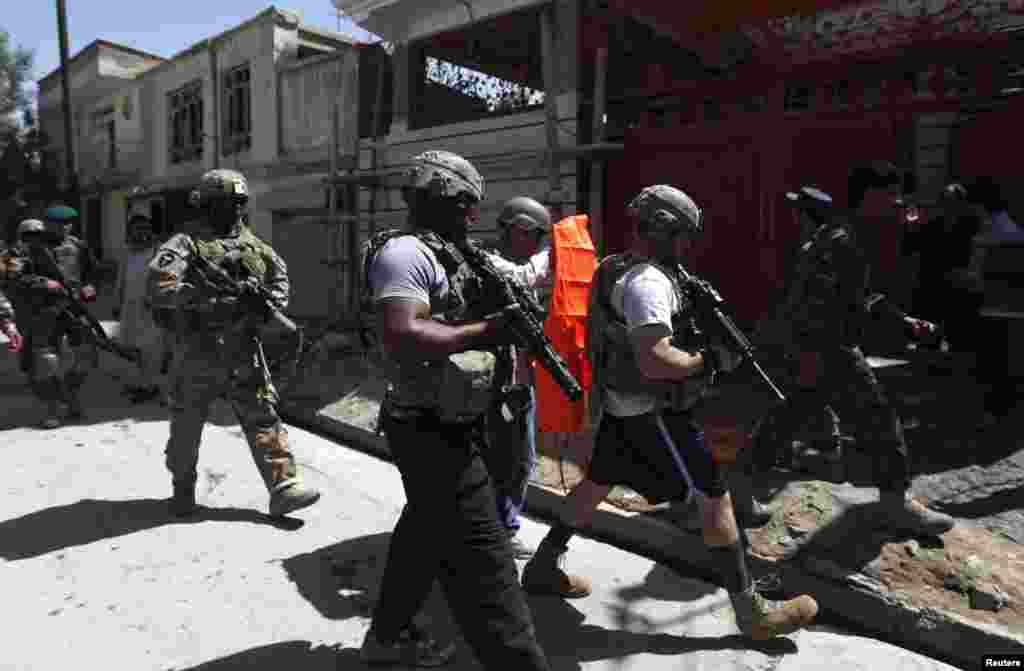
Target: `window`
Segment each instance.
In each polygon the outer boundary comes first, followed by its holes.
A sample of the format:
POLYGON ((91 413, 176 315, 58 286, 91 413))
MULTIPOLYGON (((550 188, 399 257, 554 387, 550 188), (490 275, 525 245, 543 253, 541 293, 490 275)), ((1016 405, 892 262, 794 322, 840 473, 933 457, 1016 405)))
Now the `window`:
POLYGON ((169 159, 171 164, 196 161, 202 157, 204 136, 203 129, 203 114, 202 81, 196 80, 168 94, 169 124, 169 159))
POLYGON ((540 108, 544 104, 543 75, 541 64, 540 22, 538 10, 534 9, 504 15, 427 39, 412 50, 413 68, 415 75, 410 124, 414 129, 504 115, 540 108))
POLYGON ((228 156, 251 148, 251 93, 249 64, 228 70, 223 77, 223 113, 222 154, 228 156))

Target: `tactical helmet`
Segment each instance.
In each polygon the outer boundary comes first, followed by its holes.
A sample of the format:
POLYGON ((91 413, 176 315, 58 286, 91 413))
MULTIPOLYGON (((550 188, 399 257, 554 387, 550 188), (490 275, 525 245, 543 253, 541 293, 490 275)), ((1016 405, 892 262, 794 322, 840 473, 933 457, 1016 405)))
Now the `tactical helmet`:
POLYGON ((550 232, 552 226, 551 215, 547 208, 535 199, 527 197, 517 197, 509 200, 504 204, 498 218, 498 223, 505 226, 513 225, 527 231, 533 231, 550 232))
POLYGON ((412 164, 407 173, 408 179, 407 188, 426 191, 431 197, 466 199, 477 204, 484 199, 484 180, 475 167, 463 157, 447 151, 436 150, 423 152, 412 159, 412 164))
POLYGON ((20 237, 29 234, 44 234, 46 231, 46 227, 43 221, 36 219, 26 219, 19 223, 17 230, 17 235, 20 237))
POLYGON ((676 188, 666 185, 655 185, 644 188, 627 206, 628 211, 640 219, 639 234, 646 238, 669 239, 680 233, 695 236, 703 233, 702 213, 700 209, 690 197, 676 188))
POLYGON ((204 208, 216 203, 223 203, 230 202, 237 205, 245 204, 250 196, 246 179, 240 172, 224 169, 217 169, 206 172, 201 178, 199 185, 189 193, 189 203, 196 208, 204 208))

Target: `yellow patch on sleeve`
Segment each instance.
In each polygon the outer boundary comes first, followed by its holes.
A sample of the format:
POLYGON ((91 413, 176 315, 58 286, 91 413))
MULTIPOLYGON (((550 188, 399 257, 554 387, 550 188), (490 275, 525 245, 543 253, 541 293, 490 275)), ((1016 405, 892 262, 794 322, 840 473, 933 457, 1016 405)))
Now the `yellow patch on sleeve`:
POLYGON ((158 276, 158 288, 162 290, 168 290, 176 288, 179 282, 178 274, 171 272, 165 272, 161 271, 158 276))

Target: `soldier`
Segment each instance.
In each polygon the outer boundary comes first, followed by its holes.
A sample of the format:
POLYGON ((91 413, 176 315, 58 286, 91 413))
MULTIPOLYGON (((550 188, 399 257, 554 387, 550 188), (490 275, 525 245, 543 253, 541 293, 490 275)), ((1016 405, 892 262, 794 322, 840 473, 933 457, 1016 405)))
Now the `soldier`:
POLYGON ((79 393, 89 373, 98 364, 98 353, 84 326, 68 317, 66 311, 69 295, 87 303, 96 301, 96 290, 91 283, 96 273, 96 262, 86 246, 79 240, 66 238, 63 212, 48 211, 45 223, 36 219, 25 220, 18 226, 19 244, 7 252, 1 264, 9 292, 26 333, 20 368, 29 376, 34 393, 44 404, 43 428, 57 428, 61 422, 61 410, 66 409, 69 417, 80 418, 84 415, 79 393))
MULTIPOLYGON (((788 394, 787 402, 801 422, 815 421, 818 430, 814 433, 814 442, 820 443, 831 468, 830 479, 841 481, 843 471, 841 461, 842 449, 840 420, 834 409, 817 389, 817 379, 812 360, 793 347, 800 321, 798 314, 805 310, 805 276, 814 271, 810 260, 815 257, 808 252, 814 249, 818 239, 827 229, 827 224, 834 211, 833 199, 829 194, 811 186, 804 186, 794 192, 787 192, 786 197, 801 231, 800 245, 795 254, 796 268, 788 284, 788 291, 785 301, 780 305, 775 323, 783 326, 784 334, 779 334, 778 340, 786 347, 786 360, 795 384, 788 394)), ((780 413, 773 411, 765 415, 753 432, 754 439, 761 447, 753 454, 763 468, 780 461, 790 465, 795 455, 791 452, 793 434, 780 434, 778 420, 780 413)))
POLYGON ((437 644, 413 623, 437 578, 468 643, 486 669, 547 670, 549 664, 538 644, 505 529, 498 520, 494 490, 482 456, 488 449, 482 418, 495 401, 494 392, 509 381, 498 374, 498 360, 513 334, 494 299, 484 294, 483 284, 463 257, 469 223, 476 220, 485 189, 482 177, 468 161, 447 151, 429 151, 414 157, 403 196, 409 209, 411 232, 385 231, 368 242, 364 264, 366 294, 363 305, 372 311, 389 385, 381 410, 381 425, 402 478, 407 501, 393 533, 379 599, 360 654, 367 663, 439 666, 452 661, 455 646, 437 644))
POLYGON ((586 337, 593 367, 592 409, 598 424, 594 453, 586 478, 568 494, 560 521, 550 530, 523 571, 523 584, 529 591, 573 598, 588 596, 592 589, 584 578, 565 573, 558 566, 570 538, 587 525, 598 505, 616 484, 628 485, 653 503, 690 500, 696 488, 706 495, 703 535, 731 599, 741 633, 760 641, 791 632, 812 622, 817 612, 817 602, 805 595, 783 602, 769 601, 757 592, 750 577, 722 466, 714 458, 691 412, 705 395, 713 373, 730 371, 740 363, 738 357, 701 336, 695 324, 696 315, 677 268, 703 226, 700 209, 686 194, 670 186, 660 185, 645 188, 627 207, 634 226, 634 243, 629 253, 607 257, 598 267, 591 290, 586 337))
MULTIPOLYGON (((530 477, 536 460, 535 422, 536 410, 533 371, 526 357, 517 352, 513 356, 514 365, 513 382, 524 390, 525 406, 513 416, 504 415, 501 404, 496 404, 487 418, 493 443, 485 454, 488 469, 494 481, 499 518, 510 535, 514 557, 527 560, 534 551, 516 537, 520 527, 519 516, 524 506, 530 477)), ((550 213, 541 203, 529 197, 517 197, 505 203, 497 220, 502 234, 502 251, 508 258, 492 254, 495 266, 532 291, 542 307, 547 305, 551 287, 551 246, 549 236, 552 225, 550 213)))
MULTIPOLYGON (((860 447, 874 451, 874 478, 880 489, 879 516, 887 528, 916 535, 940 535, 955 526, 952 517, 931 510, 907 494, 911 478, 909 454, 900 419, 888 401, 859 346, 870 316, 900 326, 915 337, 934 329, 931 324, 908 316, 880 294, 869 294, 869 263, 856 237, 864 226, 879 225, 896 214, 902 178, 892 165, 878 163, 856 167, 851 173, 848 190, 853 213, 848 217, 827 216, 801 251, 797 309, 792 312, 794 347, 799 351, 804 387, 814 387, 817 397, 827 399, 854 428, 854 437, 860 447)), ((804 417, 801 403, 790 403, 779 407, 768 422, 775 426, 773 440, 790 436, 804 417)), ((772 450, 755 448, 755 454, 770 454, 772 450)))
POLYGON ((226 394, 243 429, 257 467, 270 496, 269 515, 282 516, 315 503, 321 494, 302 485, 288 441, 288 435, 275 409, 278 399, 265 363, 259 333, 269 316, 268 306, 254 291, 264 286, 273 297, 274 309, 283 310, 289 301, 289 282, 285 263, 272 248, 239 221, 248 200, 247 182, 239 172, 215 169, 203 175, 198 186, 190 193, 190 204, 199 211, 201 223, 194 235, 178 233, 161 246, 149 266, 149 292, 158 324, 173 329, 174 362, 171 373, 171 410, 170 435, 166 448, 166 465, 172 476, 173 492, 171 512, 182 517, 195 511, 196 468, 202 431, 212 401, 226 394), (236 283, 229 288, 218 285, 203 277, 206 263, 226 273, 236 283))

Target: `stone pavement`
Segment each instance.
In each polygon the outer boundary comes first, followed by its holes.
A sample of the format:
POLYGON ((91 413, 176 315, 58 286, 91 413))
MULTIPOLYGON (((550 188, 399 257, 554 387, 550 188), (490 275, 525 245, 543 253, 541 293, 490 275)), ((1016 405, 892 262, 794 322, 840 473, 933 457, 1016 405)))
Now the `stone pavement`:
MULTIPOLYGON (((88 414, 84 421, 49 432, 33 429, 34 407, 12 357, 0 348, 0 443, 7 475, 0 517, 0 588, 7 606, 0 668, 5 670, 104 669, 110 671, 281 671, 366 671, 356 652, 366 631, 390 534, 404 501, 399 473, 387 462, 292 426, 292 443, 305 479, 325 493, 318 504, 283 522, 265 516, 267 496, 227 405, 218 401, 206 428, 199 462, 201 515, 184 522, 170 518, 165 507, 170 485, 161 457, 168 430, 165 410, 154 404, 131 406, 117 394, 128 366, 104 354, 101 371, 87 382, 88 414)), ((825 668, 942 671, 953 667, 881 641, 821 625, 769 644, 751 647, 736 634, 725 592, 695 578, 681 578, 643 556, 583 537, 573 541, 575 565, 594 578, 596 590, 590 598, 569 603, 554 598, 530 598, 531 611, 554 671, 701 671, 705 669, 798 671, 825 668)), ((457 632, 441 596, 434 593, 424 615, 438 635, 456 637, 459 653, 452 671, 479 669, 457 632)), ((547 526, 527 519, 521 532, 527 542, 538 543, 547 526)))
MULTIPOLYGON (((828 533, 812 534, 806 529, 788 529, 789 515, 771 542, 788 544, 777 556, 752 556, 756 572, 780 575, 786 591, 813 593, 828 614, 892 642, 925 652, 969 669, 977 665, 980 652, 1024 654, 1024 611, 1019 603, 996 617, 955 602, 956 608, 943 608, 949 600, 915 606, 889 581, 890 574, 871 576, 879 557, 888 556, 902 539, 884 537, 854 524, 864 503, 877 497, 877 488, 801 481, 807 477, 775 473, 758 479, 757 488, 763 500, 771 500, 779 511, 792 500, 808 501, 807 490, 828 498, 829 515, 820 522, 828 533), (840 565, 820 558, 823 540, 842 548, 865 544, 875 556, 856 555, 861 563, 840 565)), ((968 537, 951 539, 944 566, 967 561, 952 552, 959 546, 995 536, 1009 544, 994 546, 996 552, 1018 547, 1024 503, 1024 453, 1014 444, 1012 434, 954 435, 945 426, 931 427, 923 420, 921 429, 910 433, 912 449, 917 448, 915 492, 955 515, 968 537)), ((289 418, 387 459, 387 441, 373 432, 384 384, 369 362, 340 334, 319 350, 305 372, 285 386, 285 410, 289 418)), ((589 535, 617 546, 655 559, 668 557, 691 566, 695 575, 710 578, 714 575, 699 535, 687 533, 672 511, 630 512, 606 504, 598 515, 589 535)), ((714 423, 733 416, 735 433, 747 428, 771 400, 755 380, 739 378, 720 390, 721 403, 710 402, 708 412, 714 423)), ((557 489, 534 481, 528 498, 530 515, 546 520, 553 519, 563 498, 557 489)), ((855 452, 850 459, 863 473, 867 459, 855 452)), ((941 383, 930 384, 932 396, 941 383)))

